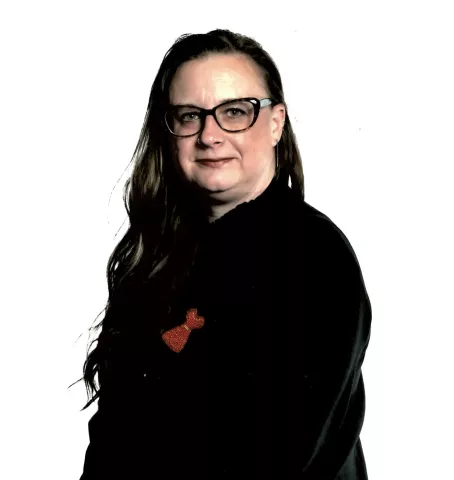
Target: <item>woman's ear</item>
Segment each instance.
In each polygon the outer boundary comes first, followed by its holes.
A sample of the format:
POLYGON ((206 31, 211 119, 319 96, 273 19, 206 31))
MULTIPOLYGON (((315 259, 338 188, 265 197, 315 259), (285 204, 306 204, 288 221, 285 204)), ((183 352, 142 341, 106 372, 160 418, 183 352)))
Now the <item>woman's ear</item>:
POLYGON ((285 107, 283 104, 279 104, 274 107, 271 119, 272 123, 272 130, 273 142, 274 142, 273 146, 276 146, 282 136, 283 130, 285 124, 286 114, 285 107))

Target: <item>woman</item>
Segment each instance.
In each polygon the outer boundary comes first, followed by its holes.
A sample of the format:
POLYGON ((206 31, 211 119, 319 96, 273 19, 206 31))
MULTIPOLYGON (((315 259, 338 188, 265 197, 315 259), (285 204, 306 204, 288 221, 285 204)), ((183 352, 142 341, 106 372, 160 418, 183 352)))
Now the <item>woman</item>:
POLYGON ((280 75, 270 56, 252 39, 220 29, 205 34, 181 36, 166 54, 152 88, 147 112, 135 155, 135 167, 126 187, 125 202, 131 226, 114 251, 108 263, 109 298, 96 348, 90 353, 84 366, 84 381, 94 395, 85 408, 98 398, 98 410, 89 422, 89 441, 81 480, 202 478, 206 479, 367 479, 367 474, 359 436, 364 419, 365 399, 361 368, 370 336, 371 308, 358 261, 348 240, 330 219, 304 201, 304 179, 299 151, 287 112, 280 75), (97 373, 100 390, 94 383, 97 373))

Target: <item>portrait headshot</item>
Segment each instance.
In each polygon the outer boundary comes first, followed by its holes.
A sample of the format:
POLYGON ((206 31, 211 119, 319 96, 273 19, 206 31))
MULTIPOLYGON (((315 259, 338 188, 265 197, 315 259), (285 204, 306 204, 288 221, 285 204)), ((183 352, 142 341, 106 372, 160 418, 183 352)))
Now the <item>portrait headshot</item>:
POLYGON ((88 355, 84 368, 84 380, 93 393, 90 403, 98 399, 98 409, 89 422, 90 439, 80 480, 124 478, 176 478, 367 479, 367 469, 360 438, 365 412, 365 392, 361 368, 369 341, 371 328, 371 306, 358 261, 347 237, 328 217, 305 201, 303 167, 277 64, 256 39, 229 30, 217 29, 205 33, 181 35, 166 53, 152 85, 145 118, 134 156, 134 165, 124 193, 131 226, 111 254, 108 265, 109 298, 96 346, 88 355), (95 373, 99 380, 99 390, 94 383, 95 373))
POLYGON ((284 1, 274 5, 233 0, 226 5, 200 0, 182 3, 124 2, 24 2, 1 6, 2 82, 0 97, 3 220, 2 381, 0 479, 40 478, 48 480, 390 480, 454 478, 450 454, 454 394, 450 380, 454 354, 451 338, 454 255, 452 166, 454 162, 453 19, 447 2, 284 1))

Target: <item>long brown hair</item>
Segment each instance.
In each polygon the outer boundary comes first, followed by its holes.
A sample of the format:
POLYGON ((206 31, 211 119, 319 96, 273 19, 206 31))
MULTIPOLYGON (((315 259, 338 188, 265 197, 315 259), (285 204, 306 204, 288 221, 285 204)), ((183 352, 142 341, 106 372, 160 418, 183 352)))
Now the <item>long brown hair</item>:
MULTIPOLYGON (((98 338, 92 341, 87 349, 96 341, 97 345, 87 356, 83 369, 83 378, 89 402, 81 409, 84 410, 99 397, 114 351, 134 325, 135 318, 127 306, 132 304, 133 292, 138 290, 143 283, 154 283, 155 295, 147 297, 150 302, 160 303, 169 313, 172 303, 172 299, 193 264, 198 245, 198 232, 205 226, 207 215, 187 194, 186 188, 172 162, 168 135, 163 119, 163 113, 169 101, 169 89, 175 73, 184 62, 212 54, 243 54, 252 59, 259 68, 268 96, 286 107, 280 73, 271 57, 255 39, 226 30, 217 29, 204 34, 186 34, 179 37, 165 55, 151 89, 148 106, 139 139, 132 158, 133 170, 130 178, 126 181, 123 198, 130 224, 128 230, 113 251, 107 264, 108 299, 101 322, 90 329, 101 330, 98 338), (99 389, 94 381, 98 373, 99 389)), ((276 148, 279 160, 277 176, 284 175, 290 177, 292 193, 304 200, 304 178, 301 158, 287 110, 282 136, 276 148)))

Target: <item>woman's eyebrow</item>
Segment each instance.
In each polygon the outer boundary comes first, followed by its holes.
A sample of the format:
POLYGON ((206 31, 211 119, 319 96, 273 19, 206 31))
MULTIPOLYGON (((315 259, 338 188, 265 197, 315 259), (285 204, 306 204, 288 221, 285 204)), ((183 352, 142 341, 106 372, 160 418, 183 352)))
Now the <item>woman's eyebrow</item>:
MULTIPOLYGON (((188 107, 205 108, 199 106, 194 103, 175 103, 174 105, 184 106, 188 107)), ((216 105, 229 101, 237 100, 239 98, 245 98, 243 97, 228 97, 230 98, 225 98, 220 100, 216 105)))

